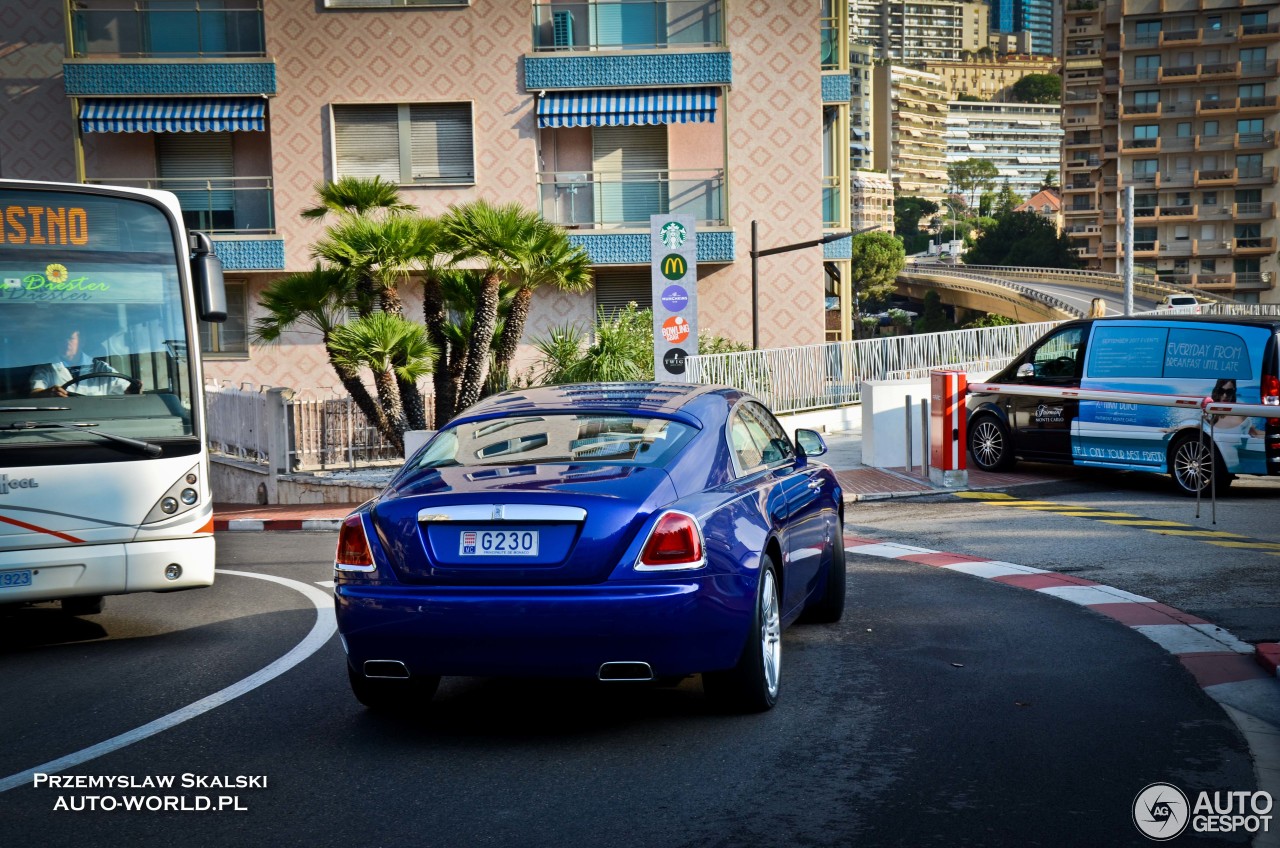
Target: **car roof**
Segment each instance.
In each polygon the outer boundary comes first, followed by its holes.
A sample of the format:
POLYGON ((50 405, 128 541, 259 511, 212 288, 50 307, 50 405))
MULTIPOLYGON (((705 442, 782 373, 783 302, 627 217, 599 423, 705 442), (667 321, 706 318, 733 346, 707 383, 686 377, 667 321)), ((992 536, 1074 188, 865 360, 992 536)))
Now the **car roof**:
POLYGON ((539 387, 510 391, 490 396, 468 409, 461 418, 469 419, 523 411, 556 412, 620 412, 650 414, 686 420, 699 427, 704 423, 698 412, 708 404, 698 402, 705 400, 725 410, 744 394, 740 390, 725 386, 660 382, 615 382, 611 383, 581 383, 539 387))
POLYGON ((1177 314, 1153 314, 1124 316, 1118 315, 1086 320, 1081 323, 1087 323, 1092 321, 1103 322, 1129 321, 1140 322, 1170 322, 1248 326, 1262 327, 1273 330, 1280 330, 1280 316, 1236 316, 1177 314))

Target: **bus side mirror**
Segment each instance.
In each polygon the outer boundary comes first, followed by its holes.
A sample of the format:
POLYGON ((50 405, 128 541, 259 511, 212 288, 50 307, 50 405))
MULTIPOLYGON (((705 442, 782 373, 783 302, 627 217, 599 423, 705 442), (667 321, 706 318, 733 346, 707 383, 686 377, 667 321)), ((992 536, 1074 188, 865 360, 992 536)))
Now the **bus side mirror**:
POLYGON ((190 231, 192 279, 195 285, 198 301, 199 318, 207 322, 220 323, 227 319, 227 306, 222 263, 213 250, 212 241, 206 233, 198 231, 190 231))

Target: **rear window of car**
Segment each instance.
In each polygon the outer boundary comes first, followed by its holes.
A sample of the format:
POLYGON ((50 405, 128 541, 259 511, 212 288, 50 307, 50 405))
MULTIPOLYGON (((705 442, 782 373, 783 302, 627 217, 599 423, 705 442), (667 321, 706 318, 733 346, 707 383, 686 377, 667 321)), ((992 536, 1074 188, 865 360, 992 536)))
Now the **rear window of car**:
POLYGON ((1094 329, 1089 348, 1088 377, 1096 379, 1116 378, 1249 379, 1251 375, 1248 348, 1243 338, 1231 332, 1185 328, 1141 327, 1098 327, 1094 329))
POLYGON ((1171 296, 1166 298, 1168 305, 1181 306, 1187 305, 1194 306, 1199 302, 1194 297, 1190 296, 1171 296))
POLYGON ((694 427, 669 419, 621 414, 564 414, 516 415, 463 424, 443 430, 433 439, 416 463, 416 468, 516 465, 539 463, 591 463, 660 466, 676 454, 697 433, 694 427))

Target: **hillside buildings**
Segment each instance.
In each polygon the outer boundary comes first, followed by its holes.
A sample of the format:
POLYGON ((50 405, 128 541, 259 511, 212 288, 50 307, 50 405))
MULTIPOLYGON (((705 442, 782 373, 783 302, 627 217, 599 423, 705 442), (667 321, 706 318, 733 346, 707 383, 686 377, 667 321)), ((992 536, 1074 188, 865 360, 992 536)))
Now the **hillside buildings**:
POLYGON ((1068 0, 1065 17, 1063 212, 1066 230, 1089 267, 1116 271, 1122 265, 1120 196, 1125 187, 1134 186, 1134 262, 1139 271, 1230 295, 1244 302, 1277 302, 1277 183, 1280 80, 1276 77, 1280 24, 1277 2, 1208 1, 1196 4, 1138 0, 1098 3, 1089 0, 1068 0))

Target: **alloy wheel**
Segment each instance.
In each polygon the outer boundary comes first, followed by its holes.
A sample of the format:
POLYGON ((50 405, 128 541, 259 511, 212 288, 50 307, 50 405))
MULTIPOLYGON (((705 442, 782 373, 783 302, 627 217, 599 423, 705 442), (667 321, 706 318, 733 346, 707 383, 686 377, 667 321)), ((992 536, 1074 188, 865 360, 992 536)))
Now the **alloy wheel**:
POLYGON ((764 571, 761 604, 761 641, 763 669, 765 681, 770 697, 776 697, 779 688, 781 653, 781 627, 779 606, 776 582, 772 570, 764 571))
POLYGON ((984 419, 975 426, 971 444, 971 448, 979 465, 988 468, 994 467, 999 464, 1004 454, 1005 448, 1003 434, 999 425, 990 419, 984 419))

